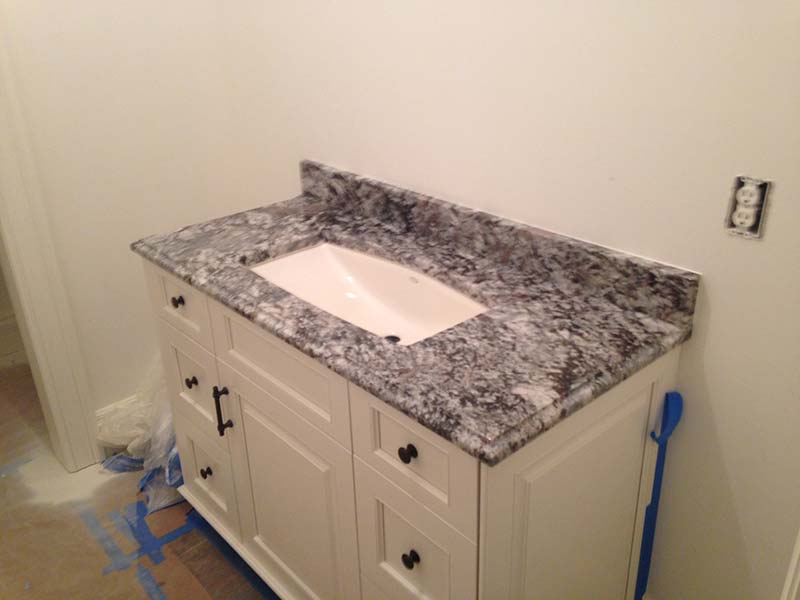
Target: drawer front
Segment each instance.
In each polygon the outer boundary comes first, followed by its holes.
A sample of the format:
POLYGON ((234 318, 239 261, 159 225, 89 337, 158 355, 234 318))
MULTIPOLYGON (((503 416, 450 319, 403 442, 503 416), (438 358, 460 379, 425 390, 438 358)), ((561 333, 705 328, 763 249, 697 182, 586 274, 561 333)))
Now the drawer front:
POLYGON ((208 301, 206 295, 195 289, 185 282, 146 262, 145 267, 151 302, 157 315, 207 349, 213 352, 213 345, 210 319, 208 311, 208 301))
POLYGON ((347 448, 351 448, 349 400, 346 380, 280 340, 264 331, 245 319, 211 300, 210 307, 215 344, 218 358, 240 372, 300 416, 347 448))
POLYGON ((233 476, 229 454, 224 451, 180 412, 176 411, 174 417, 177 444, 180 457, 184 484, 191 494, 195 502, 200 502, 203 509, 214 515, 237 538, 241 537, 239 517, 233 476))
MULTIPOLYGON (((164 365, 168 388, 175 407, 199 429, 227 451, 229 444, 229 430, 221 437, 218 432, 215 402, 213 398, 213 387, 219 385, 216 362, 214 356, 165 322, 158 322, 162 358, 164 365)), ((223 423, 233 416, 228 396, 223 396, 220 401, 223 423)))
POLYGON ((358 387, 350 383, 354 454, 406 491, 473 541, 477 541, 478 522, 479 464, 478 460, 358 387))
POLYGON ((375 583, 390 600, 404 600, 418 598, 433 600, 474 600, 477 595, 477 546, 422 505, 357 458, 355 464, 359 544, 362 576, 375 583))

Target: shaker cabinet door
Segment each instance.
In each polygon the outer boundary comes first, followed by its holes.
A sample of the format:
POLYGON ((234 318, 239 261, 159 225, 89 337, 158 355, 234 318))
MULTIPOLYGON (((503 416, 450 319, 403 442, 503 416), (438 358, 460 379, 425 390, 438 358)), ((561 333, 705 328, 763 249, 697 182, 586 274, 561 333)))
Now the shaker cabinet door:
POLYGON ((239 433, 231 439, 233 462, 238 489, 252 492, 239 494, 244 545, 272 577, 268 580, 280 594, 294 598, 354 600, 360 598, 352 462, 349 452, 236 371, 220 363, 220 379, 238 399, 241 415, 239 433))

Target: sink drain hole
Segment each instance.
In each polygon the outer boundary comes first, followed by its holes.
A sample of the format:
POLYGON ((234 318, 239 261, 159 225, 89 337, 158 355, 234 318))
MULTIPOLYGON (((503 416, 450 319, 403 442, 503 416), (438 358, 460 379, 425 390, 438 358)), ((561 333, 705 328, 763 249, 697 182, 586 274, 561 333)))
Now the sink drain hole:
POLYGON ((395 344, 399 342, 401 338, 395 335, 388 335, 384 337, 385 340, 391 343, 395 344))

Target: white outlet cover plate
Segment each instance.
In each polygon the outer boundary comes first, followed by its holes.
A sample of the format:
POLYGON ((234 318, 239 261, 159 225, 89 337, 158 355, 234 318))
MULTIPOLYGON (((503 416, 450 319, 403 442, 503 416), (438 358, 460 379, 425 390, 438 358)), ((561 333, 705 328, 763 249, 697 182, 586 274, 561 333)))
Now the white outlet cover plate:
POLYGON ((728 207, 725 218, 724 226, 730 234, 750 239, 758 239, 763 237, 768 198, 772 182, 745 176, 739 176, 735 178, 728 207), (742 188, 755 187, 758 193, 758 197, 753 197, 753 193, 741 193, 742 188))

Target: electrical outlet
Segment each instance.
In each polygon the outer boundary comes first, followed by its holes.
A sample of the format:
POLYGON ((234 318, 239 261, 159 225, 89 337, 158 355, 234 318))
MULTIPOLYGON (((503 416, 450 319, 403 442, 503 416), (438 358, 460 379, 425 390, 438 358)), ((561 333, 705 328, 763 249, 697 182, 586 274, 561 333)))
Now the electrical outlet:
POLYGON ((766 212, 767 200, 771 182, 750 177, 740 176, 735 178, 730 201, 725 221, 725 227, 731 234, 753 239, 761 238, 763 234, 763 229, 766 212))

